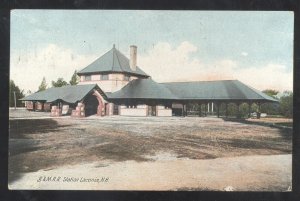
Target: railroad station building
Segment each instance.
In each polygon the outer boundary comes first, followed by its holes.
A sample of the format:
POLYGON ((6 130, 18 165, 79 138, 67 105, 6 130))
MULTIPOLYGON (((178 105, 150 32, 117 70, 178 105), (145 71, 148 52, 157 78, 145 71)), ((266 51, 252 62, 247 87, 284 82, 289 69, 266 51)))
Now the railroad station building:
POLYGON ((105 116, 115 115, 134 116, 183 116, 187 115, 187 105, 191 103, 199 106, 198 116, 206 116, 207 113, 213 113, 220 117, 220 106, 225 105, 227 117, 227 105, 230 103, 235 103, 238 109, 242 103, 247 103, 249 107, 249 116, 251 112, 251 105, 254 103, 259 106, 264 103, 269 102, 277 102, 277 100, 237 80, 227 80, 205 81, 157 83, 137 65, 137 46, 130 46, 130 60, 113 45, 112 49, 78 72, 80 80, 77 85, 46 89, 45 91, 37 92, 26 97, 20 100, 26 101, 26 106, 28 110, 41 111, 50 111, 51 116, 71 115, 73 117, 84 117, 92 115, 105 116))

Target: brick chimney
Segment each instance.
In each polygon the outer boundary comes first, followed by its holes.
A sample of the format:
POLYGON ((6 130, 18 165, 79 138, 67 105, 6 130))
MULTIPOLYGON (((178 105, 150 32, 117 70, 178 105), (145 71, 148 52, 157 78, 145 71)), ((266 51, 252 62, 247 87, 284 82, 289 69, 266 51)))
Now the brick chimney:
POLYGON ((133 45, 131 45, 130 48, 130 67, 132 71, 136 71, 137 63, 137 46, 133 45))

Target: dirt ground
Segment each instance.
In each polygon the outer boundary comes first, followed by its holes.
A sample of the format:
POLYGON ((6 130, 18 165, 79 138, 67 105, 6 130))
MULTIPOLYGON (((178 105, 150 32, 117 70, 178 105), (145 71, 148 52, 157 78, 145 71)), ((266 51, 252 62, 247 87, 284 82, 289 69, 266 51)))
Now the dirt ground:
MULTIPOLYGON (((23 177, 25 173, 31 173, 39 171, 49 171, 68 166, 74 167, 82 164, 99 163, 99 169, 103 165, 112 167, 117 164, 125 164, 131 161, 139 164, 166 161, 206 161, 202 159, 234 158, 242 156, 271 155, 282 155, 291 154, 292 146, 292 129, 284 128, 275 128, 260 125, 243 123, 215 118, 185 117, 122 117, 118 116, 106 117, 100 117, 92 116, 87 118, 77 119, 68 117, 60 118, 45 118, 43 112, 40 119, 32 118, 22 119, 15 113, 11 112, 10 124, 9 157, 9 183, 16 182, 23 177)), ((285 181, 282 185, 272 183, 266 184, 262 190, 282 190, 288 187, 285 181)), ((190 189, 190 186, 175 186, 170 189, 190 189)), ((247 186, 246 190, 257 190, 256 187, 247 186)), ((204 183, 201 188, 192 187, 196 189, 207 189, 204 183)))
POLYGON ((9 118, 12 119, 29 118, 50 118, 50 116, 48 112, 39 112, 29 111, 24 108, 20 108, 14 109, 15 108, 10 108, 9 111, 9 118))

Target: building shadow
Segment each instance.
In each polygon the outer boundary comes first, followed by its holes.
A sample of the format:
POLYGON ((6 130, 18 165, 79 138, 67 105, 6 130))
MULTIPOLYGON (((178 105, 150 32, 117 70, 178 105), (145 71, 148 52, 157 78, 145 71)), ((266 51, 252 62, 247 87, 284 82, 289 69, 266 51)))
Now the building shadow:
POLYGON ((225 144, 231 147, 235 148, 244 149, 269 150, 278 151, 281 153, 283 153, 290 154, 292 151, 290 146, 285 146, 290 143, 286 142, 288 141, 285 141, 280 144, 275 140, 273 139, 266 140, 250 139, 230 139, 229 141, 225 142, 225 144))
POLYGON ((273 123, 261 122, 250 121, 246 119, 242 118, 221 118, 225 121, 235 122, 240 123, 251 125, 255 125, 268 127, 275 128, 279 129, 280 134, 284 141, 285 140, 290 140, 291 142, 293 133, 293 128, 291 127, 285 126, 278 124, 273 123))
MULTIPOLYGON (((25 157, 27 152, 33 152, 42 149, 48 148, 41 146, 41 139, 36 139, 32 138, 32 135, 37 134, 41 134, 46 135, 50 132, 55 132, 63 127, 67 127, 70 125, 59 125, 56 120, 50 119, 14 119, 16 120, 11 119, 9 122, 9 148, 8 171, 8 182, 10 183, 17 180, 21 178, 23 173, 35 171, 31 167, 27 167, 25 164, 28 159, 25 157)), ((32 164, 33 168, 36 164, 32 164)))
POLYGON ((228 121, 241 123, 248 124, 264 126, 279 128, 286 129, 291 129, 292 131, 292 127, 291 126, 287 126, 282 123, 278 122, 280 123, 272 123, 264 122, 250 121, 245 118, 221 118, 225 121, 228 121))
POLYGON ((9 137, 10 139, 14 138, 18 139, 19 138, 27 138, 26 134, 36 134, 52 132, 58 131, 61 127, 66 127, 69 125, 59 125, 56 120, 50 119, 10 119, 9 122, 9 137))

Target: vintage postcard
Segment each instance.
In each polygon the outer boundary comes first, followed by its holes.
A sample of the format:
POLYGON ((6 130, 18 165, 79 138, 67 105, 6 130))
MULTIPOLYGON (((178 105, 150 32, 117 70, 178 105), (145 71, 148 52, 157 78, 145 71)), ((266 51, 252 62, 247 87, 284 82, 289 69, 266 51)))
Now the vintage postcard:
POLYGON ((60 190, 101 190, 236 191, 292 191, 293 81, 293 51, 294 13, 285 11, 168 11, 134 10, 19 10, 11 10, 9 142, 9 189, 60 190))

